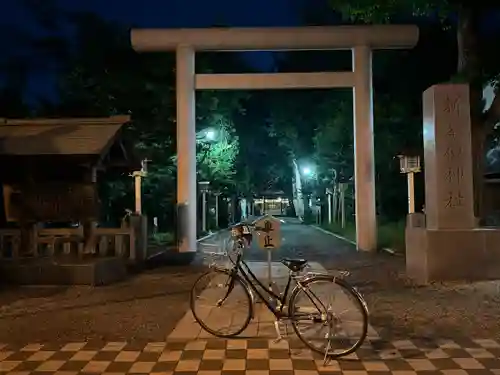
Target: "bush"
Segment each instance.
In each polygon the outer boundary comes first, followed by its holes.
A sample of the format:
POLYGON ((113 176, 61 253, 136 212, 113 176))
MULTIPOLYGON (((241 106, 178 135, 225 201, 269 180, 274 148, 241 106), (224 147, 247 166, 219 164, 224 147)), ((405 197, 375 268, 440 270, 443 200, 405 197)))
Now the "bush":
POLYGON ((316 224, 316 217, 313 212, 310 208, 306 207, 304 210, 304 215, 303 220, 305 224, 316 224))
POLYGON ((330 224, 326 223, 327 224, 322 225, 323 228, 331 232, 339 235, 346 238, 347 239, 352 241, 356 241, 356 228, 354 223, 347 222, 345 228, 342 228, 340 223, 334 223, 330 224))
POLYGON ((378 226, 378 244, 379 248, 389 248, 398 252, 399 253, 405 253, 405 232, 406 220, 399 220, 401 221, 385 223, 378 226))
MULTIPOLYGON (((389 248, 398 252, 399 253, 405 253, 405 230, 406 220, 401 220, 396 222, 383 222, 378 225, 378 248, 389 248)), ((356 229, 355 224, 351 222, 347 222, 345 228, 341 228, 340 223, 325 224, 321 226, 327 230, 346 238, 352 241, 356 241, 356 229)))
POLYGON ((153 234, 151 238, 153 244, 158 245, 170 245, 175 243, 175 237, 174 233, 170 232, 158 232, 154 234, 153 234))

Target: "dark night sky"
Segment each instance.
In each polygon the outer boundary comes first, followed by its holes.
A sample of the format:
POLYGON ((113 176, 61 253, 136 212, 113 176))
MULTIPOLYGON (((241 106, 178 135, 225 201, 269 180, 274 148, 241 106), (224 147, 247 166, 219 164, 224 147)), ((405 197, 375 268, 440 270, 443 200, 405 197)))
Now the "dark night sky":
MULTIPOLYGON (((115 0, 57 0, 62 9, 74 11, 94 11, 105 19, 139 27, 163 27, 167 28, 184 27, 206 27, 216 24, 222 24, 230 26, 298 26, 304 23, 302 12, 307 1, 307 9, 318 8, 320 13, 325 7, 326 0, 261 0, 245 1, 223 0, 115 0)), ((0 45, 2 52, 0 63, 7 60, 13 55, 20 55, 19 47, 21 43, 9 31, 10 27, 21 28, 33 35, 41 34, 41 30, 37 30, 35 19, 24 9, 22 0, 0 0, 0 45)), ((30 98, 39 95, 54 97, 53 82, 54 72, 51 73, 43 70, 31 75, 28 90, 30 98)), ((263 70, 269 70, 273 62, 271 53, 247 53, 250 63, 263 70)), ((488 25, 500 27, 500 12, 492 12, 488 25)), ((27 56, 31 55, 28 50, 27 56)))
MULTIPOLYGON (((206 1, 202 0, 133 0, 129 1, 117 0, 59 0, 58 2, 63 9, 93 11, 110 20, 114 20, 137 25, 141 27, 202 27, 217 23, 225 23, 231 26, 277 26, 296 25, 300 23, 299 9, 303 0, 257 0, 246 2, 223 0, 206 1)), ((22 1, 16 0, 1 0, 0 25, 8 25, 26 23, 26 27, 30 29, 30 16, 23 9, 22 1)), ((323 0, 313 0, 319 2, 323 0)))
MULTIPOLYGON (((222 24, 230 26, 292 26, 300 25, 302 21, 300 13, 304 0, 256 0, 250 1, 216 0, 209 1, 199 0, 131 0, 127 1, 119 0, 59 0, 58 2, 63 9, 75 11, 93 11, 106 19, 140 27, 163 27, 167 28, 184 27, 206 27, 216 24, 222 24)), ((13 54, 19 54, 19 48, 15 38, 2 30, 8 31, 10 26, 20 27, 32 34, 39 34, 34 20, 26 10, 20 0, 0 0, 0 46, 4 52, 0 58, 4 60, 9 58, 13 54)), ((52 80, 49 73, 39 72, 32 76, 29 85, 29 91, 35 94, 40 93, 49 94, 52 80)), ((271 54, 255 53, 251 57, 251 62, 261 68, 266 70, 272 63, 271 54)), ((325 0, 308 0, 320 4, 325 0)))

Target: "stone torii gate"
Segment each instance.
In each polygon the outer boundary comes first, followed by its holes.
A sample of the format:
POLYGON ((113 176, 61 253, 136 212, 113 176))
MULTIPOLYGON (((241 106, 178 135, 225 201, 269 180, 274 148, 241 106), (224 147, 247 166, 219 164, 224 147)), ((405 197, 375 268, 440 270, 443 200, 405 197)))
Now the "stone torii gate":
POLYGON ((372 26, 348 26, 281 28, 220 28, 198 29, 134 29, 131 33, 132 47, 139 52, 176 51, 177 134, 178 170, 177 205, 180 209, 178 220, 180 227, 179 252, 196 252, 196 193, 197 189, 196 168, 195 90, 301 89, 353 88, 354 131, 356 241, 359 250, 374 251, 377 245, 377 230, 374 165, 372 64, 372 49, 403 49, 415 47, 419 35, 417 26, 376 25, 372 26), (234 74, 195 74, 195 51, 248 51, 252 50, 351 50, 353 58, 353 71, 339 72, 234 74))

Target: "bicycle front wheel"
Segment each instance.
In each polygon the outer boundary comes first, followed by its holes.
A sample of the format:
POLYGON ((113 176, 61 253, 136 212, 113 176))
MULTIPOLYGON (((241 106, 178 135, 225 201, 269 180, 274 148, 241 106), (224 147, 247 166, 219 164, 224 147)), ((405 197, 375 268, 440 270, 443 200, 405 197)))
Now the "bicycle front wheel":
POLYGON ((319 275, 302 284, 302 287, 296 287, 290 296, 289 315, 295 332, 300 340, 313 351, 333 357, 345 356, 354 352, 362 345, 367 335, 368 323, 368 312, 365 302, 357 291, 343 280, 332 275, 319 275))
POLYGON ((205 331, 215 336, 225 338, 237 336, 245 330, 251 321, 253 314, 253 308, 252 299, 248 288, 239 275, 228 270, 213 269, 202 275, 198 279, 192 287, 190 304, 191 310, 195 319, 205 331))

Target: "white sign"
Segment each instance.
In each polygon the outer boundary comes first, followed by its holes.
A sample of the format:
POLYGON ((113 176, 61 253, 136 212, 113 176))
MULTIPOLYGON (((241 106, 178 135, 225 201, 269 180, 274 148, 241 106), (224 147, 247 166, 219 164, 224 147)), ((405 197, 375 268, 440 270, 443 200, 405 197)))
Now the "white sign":
POLYGON ((258 244, 261 249, 270 250, 276 249, 280 247, 281 243, 281 222, 277 219, 270 215, 267 215, 255 223, 258 228, 258 244))

